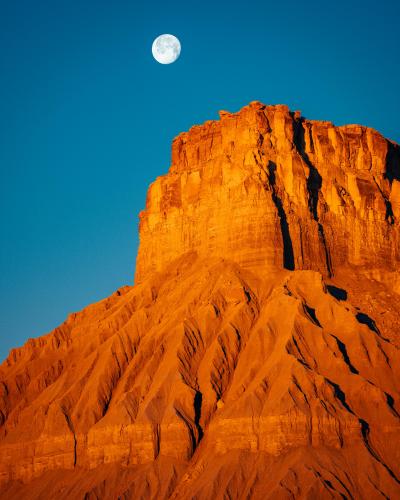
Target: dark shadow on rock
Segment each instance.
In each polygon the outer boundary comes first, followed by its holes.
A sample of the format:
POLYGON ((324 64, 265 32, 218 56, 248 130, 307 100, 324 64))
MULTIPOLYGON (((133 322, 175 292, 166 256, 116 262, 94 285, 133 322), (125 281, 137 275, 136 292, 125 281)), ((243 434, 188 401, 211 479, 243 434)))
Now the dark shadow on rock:
POLYGON ((332 276, 332 264, 330 255, 326 240, 324 229, 318 215, 318 205, 320 193, 322 185, 322 178, 317 169, 310 160, 305 150, 305 139, 304 118, 294 121, 294 144, 298 152, 309 168, 309 175, 307 179, 308 201, 309 210, 318 227, 318 232, 324 251, 327 271, 329 276, 332 276))
POLYGON ((328 379, 326 379, 333 389, 335 396, 341 403, 346 410, 352 414, 355 415, 354 411, 351 408, 347 403, 345 394, 338 384, 328 379))
POLYGON ((197 429, 198 433, 198 442, 200 442, 203 436, 203 430, 200 424, 201 413, 202 405, 202 394, 200 391, 196 391, 196 393, 194 399, 195 422, 195 425, 197 429))
POLYGON ((370 427, 367 421, 359 417, 359 421, 361 428, 361 432, 363 437, 364 443, 366 447, 370 453, 387 471, 392 478, 399 484, 400 484, 399 480, 393 471, 384 461, 378 453, 373 447, 370 441, 370 427))
POLYGON ((367 326, 371 331, 375 333, 383 340, 387 342, 390 342, 389 338, 383 337, 374 320, 371 318, 366 314, 362 312, 358 312, 356 315, 356 318, 359 323, 367 326))
POLYGON ((275 173, 276 169, 276 164, 270 161, 268 165, 268 177, 270 185, 272 189, 272 198, 277 210, 280 221, 281 230, 283 242, 283 252, 284 268, 291 270, 295 270, 294 261, 294 256, 293 247, 286 215, 281 198, 279 196, 276 187, 276 177, 275 173))
POLYGON ((361 312, 360 312, 356 314, 356 318, 358 322, 364 325, 368 326, 369 329, 375 333, 379 334, 380 333, 375 323, 375 321, 366 314, 361 312))
POLYGON ((347 299, 347 294, 346 290, 340 288, 333 285, 327 285, 327 290, 331 296, 332 295, 335 298, 340 301, 346 301, 347 299))
POLYGON ((353 374, 359 374, 359 372, 354 366, 351 362, 345 344, 338 338, 334 335, 331 336, 336 340, 336 342, 345 362, 348 366, 350 370, 353 374))
POLYGON ((395 222, 395 219, 391 202, 388 199, 384 198, 385 205, 386 209, 385 220, 387 220, 392 226, 395 222))
POLYGON ((386 164, 385 177, 390 181, 388 182, 392 183, 394 179, 400 181, 400 147, 390 142, 389 141, 388 147, 388 151, 386 157, 386 164))
POLYGON ((388 405, 391 409, 394 414, 398 417, 400 417, 400 416, 395 407, 395 404, 394 399, 390 394, 385 392, 386 400, 388 405))
POLYGON ((390 201, 382 190, 375 178, 374 179, 376 186, 380 193, 384 201, 385 205, 385 219, 388 223, 392 225, 395 223, 395 219, 392 205, 390 201))
POLYGON ((314 308, 312 308, 306 304, 303 304, 304 309, 306 313, 315 325, 316 325, 321 328, 323 328, 322 327, 319 321, 316 316, 316 313, 314 308))

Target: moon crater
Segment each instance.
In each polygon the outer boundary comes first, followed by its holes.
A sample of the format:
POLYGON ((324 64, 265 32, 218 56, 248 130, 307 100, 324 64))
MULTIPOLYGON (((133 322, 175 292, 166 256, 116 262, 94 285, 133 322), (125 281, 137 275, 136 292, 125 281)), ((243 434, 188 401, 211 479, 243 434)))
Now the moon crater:
POLYGON ((174 62, 179 58, 181 50, 181 45, 179 39, 173 35, 169 34, 162 34, 155 39, 152 45, 152 54, 156 61, 162 64, 170 64, 174 62))

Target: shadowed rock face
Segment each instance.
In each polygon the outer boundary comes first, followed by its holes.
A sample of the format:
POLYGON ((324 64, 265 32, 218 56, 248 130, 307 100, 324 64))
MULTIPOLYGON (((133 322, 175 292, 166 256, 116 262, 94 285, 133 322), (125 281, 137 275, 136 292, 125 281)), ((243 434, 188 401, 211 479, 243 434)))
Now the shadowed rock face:
POLYGON ((236 114, 221 113, 221 120, 196 127, 174 140, 172 169, 150 186, 145 212, 141 212, 139 251, 135 286, 122 288, 108 298, 72 315, 49 335, 30 340, 21 348, 13 350, 0 368, 0 494, 1 498, 273 498, 395 498, 400 496, 400 278, 399 273, 400 163, 399 148, 373 130, 358 126, 334 127, 331 123, 305 120, 285 107, 253 103, 236 114))
POLYGON ((235 114, 221 113, 221 120, 194 127, 174 140, 172 148, 172 165, 168 174, 157 179, 149 189, 146 208, 140 215, 140 246, 135 277, 138 282, 185 252, 193 250, 203 257, 217 256, 228 257, 246 268, 314 269, 326 276, 333 275, 338 268, 353 267, 384 273, 388 280, 398 267, 400 259, 400 166, 400 148, 371 129, 355 125, 336 127, 331 123, 307 120, 283 106, 265 106, 256 101, 235 114))

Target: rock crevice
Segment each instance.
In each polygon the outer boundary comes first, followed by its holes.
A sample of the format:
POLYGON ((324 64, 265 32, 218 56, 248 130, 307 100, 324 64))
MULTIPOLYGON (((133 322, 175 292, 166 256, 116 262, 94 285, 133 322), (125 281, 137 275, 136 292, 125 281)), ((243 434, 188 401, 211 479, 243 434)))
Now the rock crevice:
POLYGON ((52 332, 13 350, 0 367, 0 498, 58 499, 83 498, 209 499, 236 498, 400 498, 400 274, 400 148, 371 129, 355 125, 336 127, 329 122, 307 120, 284 106, 267 106, 255 101, 236 113, 221 112, 219 121, 209 121, 178 136, 173 143, 171 169, 150 186, 145 209, 140 215, 140 242, 134 286, 120 288, 113 295, 74 314, 52 332))

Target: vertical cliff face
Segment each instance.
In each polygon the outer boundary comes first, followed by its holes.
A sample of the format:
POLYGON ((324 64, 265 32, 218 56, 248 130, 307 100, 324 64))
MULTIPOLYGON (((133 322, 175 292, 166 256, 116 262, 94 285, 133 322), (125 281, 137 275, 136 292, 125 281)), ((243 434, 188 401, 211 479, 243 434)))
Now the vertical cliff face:
POLYGON ((201 256, 228 256, 247 268, 313 269, 330 276, 340 267, 358 266, 368 270, 395 271, 399 262, 400 179, 399 174, 400 148, 371 129, 356 125, 335 127, 332 123, 306 120, 285 106, 267 106, 255 101, 235 114, 220 112, 220 121, 210 121, 178 136, 172 145, 172 165, 167 175, 158 178, 150 187, 145 210, 140 215, 140 247, 137 260, 136 281, 140 282, 152 272, 161 270, 176 257, 188 251, 195 251, 201 256))
POLYGON ((59 328, 12 351, 0 368, 0 498, 41 498, 208 499, 239 498, 265 499, 400 498, 400 275, 399 271, 400 191, 400 148, 374 131, 358 125, 335 127, 330 123, 306 120, 285 106, 265 106, 256 101, 235 114, 221 112, 221 119, 191 129, 174 140, 171 171, 150 186, 145 210, 140 214, 140 247, 137 261, 136 286, 122 288, 104 300, 70 316, 59 328))

